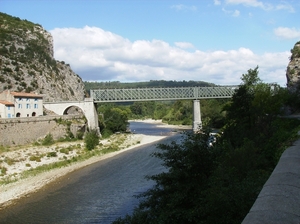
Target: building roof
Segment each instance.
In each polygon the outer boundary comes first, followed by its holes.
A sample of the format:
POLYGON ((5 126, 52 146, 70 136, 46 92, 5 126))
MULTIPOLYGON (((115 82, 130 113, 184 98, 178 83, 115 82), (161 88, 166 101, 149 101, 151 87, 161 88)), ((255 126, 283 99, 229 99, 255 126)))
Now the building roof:
POLYGON ((43 96, 35 94, 36 93, 32 93, 18 92, 11 92, 11 96, 12 95, 15 97, 22 97, 37 98, 43 98, 43 96))
POLYGON ((0 104, 3 104, 7 106, 14 106, 14 103, 8 101, 2 100, 0 100, 0 104))

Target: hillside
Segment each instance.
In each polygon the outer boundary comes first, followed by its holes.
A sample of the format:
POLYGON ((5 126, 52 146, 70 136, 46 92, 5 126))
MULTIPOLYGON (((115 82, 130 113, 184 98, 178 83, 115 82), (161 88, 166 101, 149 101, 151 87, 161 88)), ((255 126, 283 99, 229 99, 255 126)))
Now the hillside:
POLYGON ((42 26, 25 20, 2 13, 0 13, 0 91, 7 90, 23 92, 33 92, 44 95, 44 101, 77 100, 82 100, 85 95, 85 90, 83 81, 78 75, 73 72, 69 64, 55 60, 53 56, 53 39, 50 33, 44 30, 42 26))

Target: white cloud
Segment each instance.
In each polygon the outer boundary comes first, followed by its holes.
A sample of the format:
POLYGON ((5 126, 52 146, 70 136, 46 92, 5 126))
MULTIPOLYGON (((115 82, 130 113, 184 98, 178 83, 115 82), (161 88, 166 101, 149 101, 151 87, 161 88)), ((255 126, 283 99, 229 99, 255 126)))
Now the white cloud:
POLYGON ((288 64, 288 58, 291 52, 267 53, 261 55, 257 55, 249 49, 243 48, 227 51, 216 51, 206 52, 199 50, 187 51, 185 47, 192 47, 192 43, 182 42, 177 42, 174 47, 161 40, 137 40, 132 42, 127 39, 115 34, 96 27, 86 27, 79 29, 71 28, 55 29, 51 31, 54 41, 54 46, 55 58, 66 62, 71 65, 72 69, 85 80, 96 81, 119 81, 123 82, 155 80, 193 80, 210 82, 221 85, 240 84, 241 82, 240 78, 242 74, 246 73, 248 69, 259 66, 260 78, 265 82, 276 82, 283 86, 286 83, 285 70, 288 64))
POLYGON ((237 17, 240 15, 240 11, 239 10, 235 10, 232 14, 232 16, 237 17))
POLYGON ((214 0, 214 5, 221 5, 221 1, 219 0, 214 0))
POLYGON ((269 8, 270 6, 270 4, 267 4, 260 1, 254 0, 226 0, 226 3, 229 4, 234 4, 236 5, 241 4, 246 6, 255 7, 259 7, 265 9, 269 8))
POLYGON ((281 3, 276 5, 269 3, 265 3, 261 1, 255 0, 226 0, 227 5, 228 4, 232 4, 237 5, 241 4, 248 7, 257 7, 267 11, 270 10, 286 10, 290 12, 294 12, 294 8, 289 4, 286 2, 281 2, 281 3))
POLYGON ((300 38, 300 29, 284 27, 279 27, 275 29, 274 30, 275 35, 281 38, 286 39, 293 39, 300 38))
POLYGON ((224 8, 222 8, 222 11, 225 12, 225 13, 230 15, 234 17, 238 17, 240 15, 240 11, 238 10, 233 11, 227 10, 224 8))
POLYGON ((179 11, 197 11, 197 7, 195 6, 189 6, 181 4, 177 4, 179 5, 172 5, 171 8, 176 10, 179 11))
POLYGON ((175 42, 175 46, 176 46, 183 49, 189 49, 194 48, 193 44, 186 42, 175 42))

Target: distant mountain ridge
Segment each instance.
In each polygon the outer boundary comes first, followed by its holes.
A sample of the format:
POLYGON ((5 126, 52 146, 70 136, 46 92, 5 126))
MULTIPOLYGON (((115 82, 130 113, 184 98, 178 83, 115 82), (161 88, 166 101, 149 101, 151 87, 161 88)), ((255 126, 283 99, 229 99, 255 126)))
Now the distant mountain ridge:
POLYGON ((92 89, 103 89, 122 88, 143 88, 168 87, 209 87, 216 86, 215 84, 202 81, 184 81, 186 80, 181 81, 177 81, 157 80, 151 80, 147 82, 140 82, 122 83, 118 81, 104 82, 88 82, 86 81, 84 82, 86 90, 89 91, 92 89))
POLYGON ((44 96, 44 101, 84 100, 85 92, 85 88, 81 77, 73 72, 69 64, 55 60, 53 56, 53 39, 50 33, 44 30, 42 26, 25 20, 2 13, 0 13, 0 92, 7 90, 22 92, 33 92, 44 96))

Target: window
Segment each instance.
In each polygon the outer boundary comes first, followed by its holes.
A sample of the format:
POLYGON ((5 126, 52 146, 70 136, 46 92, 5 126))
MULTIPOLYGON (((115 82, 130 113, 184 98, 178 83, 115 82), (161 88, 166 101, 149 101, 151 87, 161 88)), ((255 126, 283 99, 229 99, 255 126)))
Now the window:
POLYGON ((26 101, 29 101, 29 98, 27 98, 26 101))
POLYGON ((22 108, 22 104, 18 104, 18 108, 21 109, 22 108))
POLYGON ((36 99, 35 97, 34 101, 38 101, 37 97, 36 99))
POLYGON ((26 109, 30 109, 30 104, 26 104, 26 109))
POLYGON ((10 110, 10 106, 7 106, 7 109, 10 110))
POLYGON ((11 114, 9 112, 8 117, 9 118, 11 118, 11 114))
POLYGON ((34 108, 37 109, 38 108, 38 104, 34 104, 34 108))
POLYGON ((22 98, 19 98, 19 101, 22 101, 22 98))

